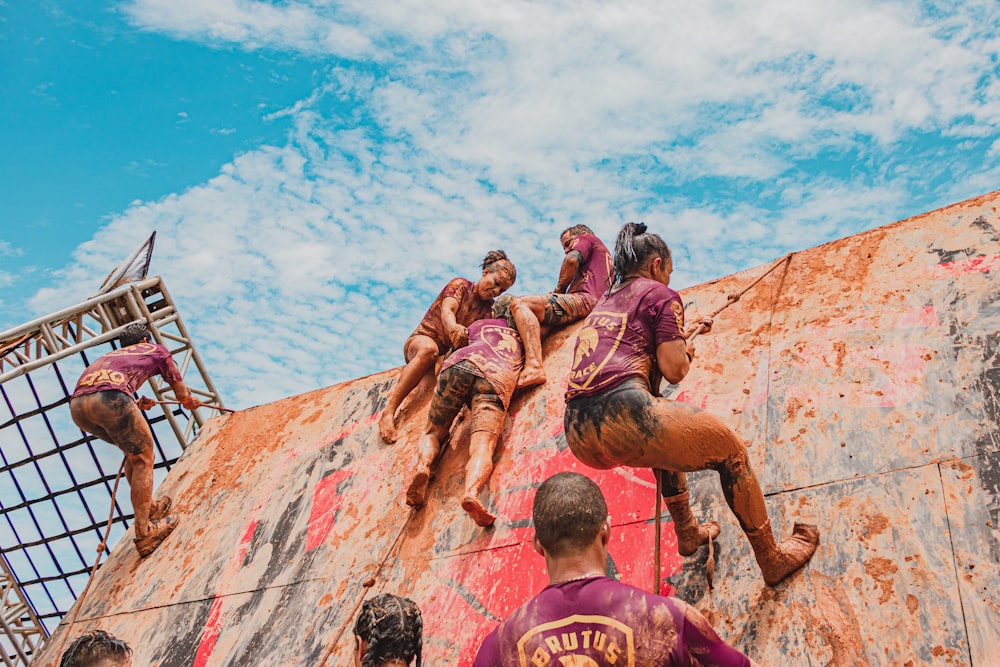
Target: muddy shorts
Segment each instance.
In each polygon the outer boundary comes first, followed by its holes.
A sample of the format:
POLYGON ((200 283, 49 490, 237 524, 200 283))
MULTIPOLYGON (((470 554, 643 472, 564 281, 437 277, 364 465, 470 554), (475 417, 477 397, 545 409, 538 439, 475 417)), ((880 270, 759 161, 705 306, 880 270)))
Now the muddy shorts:
POLYGON ((126 454, 135 456, 143 453, 147 448, 151 450, 153 446, 152 434, 148 424, 132 397, 118 390, 106 390, 73 398, 70 403, 71 416, 74 422, 82 429, 116 446, 126 454))
POLYGON ((490 382, 481 375, 481 371, 470 361, 463 360, 441 372, 430 407, 428 416, 431 423, 438 427, 449 427, 463 406, 468 404, 471 408, 471 432, 483 431, 498 435, 501 431, 506 411, 502 400, 490 382))
POLYGON ((587 316, 593 309, 595 302, 589 295, 582 293, 572 293, 568 294, 552 294, 546 304, 542 324, 548 326, 559 326, 580 320, 587 316))

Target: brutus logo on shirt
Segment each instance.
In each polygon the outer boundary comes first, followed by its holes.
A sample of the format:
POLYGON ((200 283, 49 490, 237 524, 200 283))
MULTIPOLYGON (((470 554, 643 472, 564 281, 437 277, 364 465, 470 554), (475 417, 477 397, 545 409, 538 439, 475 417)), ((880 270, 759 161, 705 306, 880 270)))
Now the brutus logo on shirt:
POLYGON ((517 644, 520 667, 601 667, 618 666, 635 667, 635 652, 632 628, 612 618, 596 615, 574 615, 559 620, 539 625, 522 635, 517 644))
POLYGON ((587 318, 584 328, 579 332, 574 353, 573 365, 569 378, 569 387, 584 388, 589 386, 598 372, 607 364, 619 346, 629 317, 624 313, 594 312, 587 318), (602 338, 612 340, 611 345, 603 346, 599 345, 602 338))

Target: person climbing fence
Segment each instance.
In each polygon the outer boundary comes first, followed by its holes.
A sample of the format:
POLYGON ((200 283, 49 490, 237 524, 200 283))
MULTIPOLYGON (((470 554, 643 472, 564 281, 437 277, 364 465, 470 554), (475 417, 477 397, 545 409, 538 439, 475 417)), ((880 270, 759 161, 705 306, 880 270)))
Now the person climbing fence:
MULTIPOLYGON (((582 463, 601 470, 621 466, 647 467, 659 471, 666 503, 674 523, 680 555, 688 556, 719 534, 718 523, 699 525, 692 516, 684 473, 708 469, 718 471, 726 500, 750 541, 766 584, 773 586, 806 564, 817 548, 819 533, 816 526, 795 523, 791 537, 780 544, 775 541, 760 485, 751 466, 746 445, 721 419, 688 404, 659 397, 660 376, 678 384, 687 374, 695 354, 694 344, 684 338, 684 308, 678 294, 668 286, 674 265, 668 247, 658 235, 649 232, 643 223, 629 223, 618 233, 614 253, 616 283, 588 317, 576 340, 566 396, 564 427, 568 447, 582 463)), ((710 329, 711 321, 702 321, 697 330, 710 329)))
POLYGON ((70 400, 71 418, 80 428, 121 449, 125 456, 124 473, 130 487, 134 515, 135 547, 141 557, 149 556, 178 524, 178 517, 169 515, 172 499, 166 496, 152 502, 154 452, 152 431, 140 411, 156 404, 153 399, 143 398, 136 402, 133 397, 140 387, 151 377, 159 375, 171 386, 176 397, 185 408, 192 410, 202 405, 200 400, 191 393, 166 347, 153 343, 147 325, 135 321, 124 328, 119 337, 121 348, 104 355, 88 366, 79 379, 70 400))

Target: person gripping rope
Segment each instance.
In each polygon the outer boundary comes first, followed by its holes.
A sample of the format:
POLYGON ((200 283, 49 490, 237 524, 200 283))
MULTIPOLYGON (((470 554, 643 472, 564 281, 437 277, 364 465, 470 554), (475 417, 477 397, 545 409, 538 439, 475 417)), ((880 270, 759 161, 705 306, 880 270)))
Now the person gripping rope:
POLYGON ((539 594, 518 608, 483 640, 473 667, 531 667, 535 665, 571 665, 597 667, 632 665, 647 667, 757 667, 746 656, 725 643, 698 610, 681 601, 648 593, 605 576, 611 529, 606 503, 599 486, 580 473, 561 472, 541 483, 533 500, 534 548, 544 559, 550 582, 539 594))
POLYGON ((700 526, 692 516, 684 473, 709 469, 718 471, 725 498, 749 540, 766 583, 773 586, 806 564, 817 548, 819 533, 815 526, 795 523, 792 536, 779 545, 775 541, 760 485, 751 466, 746 445, 722 420, 691 405, 659 396, 660 376, 675 384, 687 375, 696 350, 683 334, 684 310, 679 295, 668 287, 673 264, 669 249, 659 236, 648 232, 643 223, 629 223, 618 233, 614 255, 616 284, 588 317, 577 337, 567 391, 564 429, 569 448, 580 461, 599 470, 623 466, 650 467, 660 475, 667 506, 673 520, 681 555, 690 555, 720 532, 717 523, 700 526))
POLYGON ((141 412, 155 405, 155 401, 145 398, 135 401, 132 397, 151 376, 160 375, 172 388, 178 401, 191 411, 202 404, 185 385, 168 349, 153 342, 147 326, 141 322, 134 322, 125 327, 119 337, 121 348, 100 357, 87 368, 78 380, 70 401, 71 418, 81 429, 117 446, 125 455, 124 472, 130 488, 135 520, 135 546, 141 557, 148 556, 176 527, 179 519, 168 515, 172 502, 166 495, 154 503, 152 499, 154 454, 152 432, 141 412))
POLYGON ((469 344, 451 354, 446 360, 438 378, 438 383, 430 406, 425 434, 419 441, 416 468, 407 489, 406 503, 419 508, 424 502, 432 466, 451 429, 452 422, 464 405, 471 405, 471 425, 470 448, 462 506, 480 526, 491 526, 497 518, 484 507, 479 497, 492 472, 494 451, 524 360, 523 347, 510 315, 511 295, 498 297, 493 307, 493 319, 478 320, 469 327, 469 344))

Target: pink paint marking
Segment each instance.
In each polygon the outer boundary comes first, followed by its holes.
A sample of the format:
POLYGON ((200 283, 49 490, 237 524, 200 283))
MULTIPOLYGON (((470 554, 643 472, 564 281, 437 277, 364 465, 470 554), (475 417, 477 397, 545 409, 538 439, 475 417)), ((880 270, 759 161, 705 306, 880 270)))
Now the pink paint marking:
MULTIPOLYGON (((204 667, 213 652, 219 636, 223 614, 224 595, 215 594, 202 637, 195 655, 193 667, 204 667)), ((258 520, 253 519, 248 524, 236 550, 227 567, 227 573, 238 571, 249 549, 249 545, 256 531, 258 520)))
POLYGON ((952 277, 959 275, 970 273, 987 273, 993 270, 1000 269, 1000 254, 995 254, 992 256, 985 256, 972 258, 951 262, 944 262, 937 265, 936 270, 952 277))
POLYGON ((353 476, 353 470, 339 469, 322 479, 315 487, 307 530, 306 553, 324 543, 333 527, 336 514, 344 502, 344 497, 338 493, 337 488, 341 482, 353 476))

